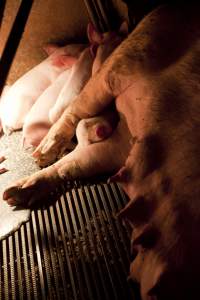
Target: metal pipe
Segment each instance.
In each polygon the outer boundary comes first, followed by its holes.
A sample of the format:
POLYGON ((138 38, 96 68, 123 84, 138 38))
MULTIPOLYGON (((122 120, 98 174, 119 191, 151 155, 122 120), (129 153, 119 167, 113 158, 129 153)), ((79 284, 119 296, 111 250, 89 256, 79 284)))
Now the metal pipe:
POLYGON ((1 27, 3 16, 3 14, 5 9, 5 5, 6 1, 5 0, 1 0, 0 3, 0 29, 1 27))
POLYGON ((0 96, 6 81, 7 77, 14 58, 20 41, 31 9, 33 2, 33 0, 23 0, 20 6, 16 17, 11 30, 4 49, 0 62, 0 96))
POLYGON ((84 0, 84 2, 90 18, 92 22, 99 31, 102 32, 108 31, 109 27, 108 25, 108 21, 106 19, 105 13, 102 4, 101 5, 100 1, 90 0, 84 0))

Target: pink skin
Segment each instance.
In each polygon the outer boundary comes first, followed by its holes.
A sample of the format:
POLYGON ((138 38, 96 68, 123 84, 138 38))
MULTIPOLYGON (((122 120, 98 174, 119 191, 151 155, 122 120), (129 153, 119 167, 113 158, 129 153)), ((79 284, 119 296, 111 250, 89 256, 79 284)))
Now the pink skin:
POLYGON ((0 137, 3 133, 3 128, 1 119, 2 111, 1 113, 3 101, 2 99, 3 99, 10 88, 10 86, 6 85, 5 85, 1 94, 0 101, 0 137))
POLYGON ((34 103, 37 99, 43 92, 63 71, 71 67, 77 59, 85 45, 79 44, 66 45, 68 46, 62 47, 54 46, 54 49, 51 49, 50 56, 43 61, 38 65, 29 71, 17 80, 8 91, 5 96, 2 100, 1 107, 1 121, 4 133, 9 134, 15 130, 21 129, 24 123, 25 118, 30 109, 34 103))
MULTIPOLYGON (((76 131, 76 135, 78 139, 78 146, 81 147, 89 145, 89 144, 99 142, 109 137, 113 132, 116 127, 118 120, 118 115, 114 108, 109 108, 96 117, 81 120, 78 124, 76 131)), ((93 53, 94 53, 95 57, 92 68, 92 76, 99 71, 101 66, 108 57, 113 51, 116 47, 124 38, 128 33, 128 27, 126 22, 123 22, 120 27, 118 33, 112 32, 108 32, 103 34, 98 32, 95 28, 90 22, 87 29, 88 38, 92 46, 90 48, 93 53)))
POLYGON ((86 178, 104 172, 116 172, 120 166, 120 165, 124 163, 126 156, 129 151, 130 146, 126 139, 130 139, 128 135, 124 135, 124 131, 128 131, 125 123, 121 121, 113 134, 109 138, 97 143, 88 144, 87 146, 81 147, 78 140, 78 146, 72 152, 65 156, 54 164, 32 175, 17 182, 3 193, 4 201, 6 198, 8 205, 21 205, 30 206, 55 190, 55 189, 63 180, 68 179, 86 178), (119 150, 116 158, 113 153, 120 141, 124 144, 123 149, 119 150), (35 193, 35 188, 37 189, 37 193, 35 193), (29 199, 27 203, 27 198, 29 199))
POLYGON ((123 40, 128 34, 128 25, 126 21, 124 21, 121 25, 117 33, 115 32, 108 32, 101 34, 103 33, 98 32, 94 26, 90 23, 88 26, 87 31, 88 38, 92 46, 92 50, 93 48, 95 53, 95 58, 92 69, 92 75, 93 75, 99 70, 106 59, 110 56, 113 51, 123 40))
POLYGON ((131 247, 136 256, 130 267, 131 278, 140 282, 142 300, 180 300, 195 299, 199 293, 200 263, 200 208, 199 204, 200 186, 199 166, 200 162, 200 104, 199 100, 200 82, 199 34, 200 28, 200 4, 194 3, 185 5, 180 3, 178 7, 171 5, 161 6, 145 17, 128 37, 114 52, 90 80, 76 99, 64 112, 61 117, 51 128, 49 132, 33 154, 39 165, 51 164, 71 141, 80 120, 100 115, 114 101, 115 105, 120 117, 118 125, 111 136, 104 140, 75 150, 54 164, 16 183, 4 192, 3 199, 12 205, 23 203, 30 205, 35 201, 41 201, 45 192, 52 191, 63 180, 71 180, 107 172, 118 173, 111 180, 118 180, 130 199, 128 205, 121 211, 121 215, 132 225, 131 247))
POLYGON ((68 79, 62 88, 54 105, 50 110, 49 113, 49 118, 52 123, 56 122, 60 117, 65 109, 73 100, 80 92, 84 86, 91 76, 92 65, 93 63, 94 58, 91 54, 90 48, 86 48, 81 54, 79 58, 76 63, 72 66, 72 69, 70 75, 68 79))
POLYGON ((0 138, 3 133, 3 129, 1 121, 1 117, 0 120, 0 138))
POLYGON ((41 141, 47 133, 52 125, 49 119, 49 110, 53 107, 60 92, 62 88, 65 83, 69 78, 71 73, 71 69, 67 69, 61 73, 58 77, 42 94, 37 100, 32 107, 26 117, 23 127, 23 144, 26 146, 34 146, 34 147, 38 146, 41 141))
POLYGON ((78 146, 76 147, 84 147, 90 144, 100 142, 106 139, 111 136, 114 130, 117 126, 119 119, 117 112, 112 108, 110 108, 105 111, 99 116, 85 119, 83 119, 79 122, 77 127, 76 130, 76 135, 78 142, 78 146))
POLYGON ((49 117, 52 123, 56 122, 59 119, 63 112, 81 91, 84 86, 92 75, 98 71, 103 63, 112 52, 121 42, 128 33, 127 23, 123 22, 117 34, 113 32, 108 32, 103 34, 99 33, 91 23, 88 24, 87 31, 88 38, 91 45, 90 49, 86 49, 81 55, 79 59, 75 65, 72 68, 71 76, 61 91, 55 104, 49 113, 49 117), (91 54, 89 50, 91 50, 91 54))
MULTIPOLYGON (((92 53, 96 55, 94 63, 88 48, 81 55, 78 61, 72 67, 71 72, 65 75, 61 74, 57 79, 50 87, 46 89, 33 106, 27 116, 23 128, 23 140, 25 145, 37 146, 48 131, 51 126, 51 122, 49 121, 48 112, 50 116, 51 121, 54 122, 59 118, 63 111, 69 104, 79 93, 91 74, 91 63, 93 63, 92 72, 97 72, 103 62, 116 46, 122 39, 118 34, 110 33, 100 34, 90 23, 88 26, 88 36, 89 40, 92 45, 92 50, 96 45, 96 51, 92 53), (114 40, 110 40, 113 38, 114 36, 114 40), (67 84, 64 84, 65 80, 67 84)), ((89 129, 90 141, 94 141, 108 137, 112 132, 112 127, 107 119, 107 123, 102 126, 96 126, 96 131, 89 129)), ((120 27, 119 34, 127 34, 127 29, 124 22, 120 27)), ((49 45, 45 49, 50 56, 55 50, 53 45, 49 45)))
MULTIPOLYGON (((90 23, 87 30, 88 32, 88 39, 92 45, 90 48, 84 50, 77 61, 70 70, 65 71, 59 75, 55 82, 48 87, 37 100, 34 104, 26 117, 23 129, 23 137, 24 145, 29 146, 38 146, 38 145, 51 127, 51 123, 48 114, 52 122, 54 122, 59 118, 63 111, 75 97, 78 95, 88 79, 91 75, 91 66, 93 63, 92 72, 97 72, 103 62, 110 54, 116 46, 122 39, 118 34, 110 33, 100 34, 90 23), (94 62, 90 50, 95 58, 94 62)), ((90 141, 94 141, 108 137, 113 131, 111 124, 109 124, 109 117, 106 122, 104 117, 104 121, 98 118, 99 126, 96 119, 93 121, 96 125, 87 130, 88 138, 90 141)), ((45 51, 50 55, 55 51, 54 46, 51 44, 45 47, 45 51)), ((128 34, 125 30, 125 22, 120 26, 119 34, 128 34)))

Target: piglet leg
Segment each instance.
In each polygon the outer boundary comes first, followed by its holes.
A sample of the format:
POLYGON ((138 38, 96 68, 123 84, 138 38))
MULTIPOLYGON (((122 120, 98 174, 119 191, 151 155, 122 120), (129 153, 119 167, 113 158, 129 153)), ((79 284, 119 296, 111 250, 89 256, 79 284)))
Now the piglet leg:
POLYGON ((5 190, 2 198, 7 201, 8 204, 13 205, 31 206, 33 203, 38 202, 52 193, 63 181, 81 178, 87 178, 91 176, 108 172, 116 172, 124 162, 129 151, 130 145, 127 141, 129 134, 123 135, 124 130, 127 130, 126 126, 127 125, 121 122, 111 137, 101 142, 92 144, 85 147, 78 147, 69 154, 65 156, 54 164, 41 170, 36 173, 17 182, 13 185, 5 190), (120 141, 124 147, 115 152, 116 148, 119 144, 120 141))

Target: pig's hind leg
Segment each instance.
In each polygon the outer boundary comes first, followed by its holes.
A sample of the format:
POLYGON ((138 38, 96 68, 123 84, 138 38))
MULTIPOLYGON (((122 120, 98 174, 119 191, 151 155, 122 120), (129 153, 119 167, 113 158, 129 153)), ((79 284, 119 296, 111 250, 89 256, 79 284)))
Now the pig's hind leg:
POLYGON ((114 173, 123 165, 130 149, 130 145, 129 140, 130 136, 128 131, 125 131, 126 125, 120 122, 117 128, 109 138, 98 143, 94 143, 84 147, 78 147, 73 151, 52 165, 37 172, 36 173, 17 182, 6 190, 3 195, 3 199, 7 201, 8 204, 13 205, 31 206, 33 203, 41 201, 53 192, 65 180, 74 180, 80 178, 87 178, 96 175, 110 172, 114 173))

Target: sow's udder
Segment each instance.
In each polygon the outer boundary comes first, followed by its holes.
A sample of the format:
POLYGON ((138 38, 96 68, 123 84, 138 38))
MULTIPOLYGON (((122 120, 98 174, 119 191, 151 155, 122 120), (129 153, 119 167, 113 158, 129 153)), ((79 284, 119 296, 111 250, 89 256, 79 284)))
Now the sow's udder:
MULTIPOLYGON (((120 183, 122 187, 131 199, 120 215, 129 221, 133 228, 131 243, 132 250, 136 257, 131 266, 130 270, 132 278, 140 282, 142 299, 155 299, 146 297, 151 294, 161 296, 157 299, 189 299, 187 291, 198 289, 198 279, 200 275, 200 262, 199 258, 200 246, 200 238, 198 233, 200 228, 200 220, 199 197, 200 193, 199 164, 200 160, 199 149, 200 132, 195 129, 198 124, 196 96, 192 90, 185 91, 190 98, 183 98, 182 89, 178 94, 175 83, 180 84, 177 77, 170 78, 167 73, 160 75, 159 80, 155 81, 140 78, 138 82, 127 89, 116 101, 118 109, 127 121, 134 142, 124 165, 113 178, 120 183), (172 109, 169 94, 176 100, 172 109), (190 109, 190 114, 186 112, 186 107, 190 109)), ((187 86, 185 82, 182 82, 183 86, 187 86)))

